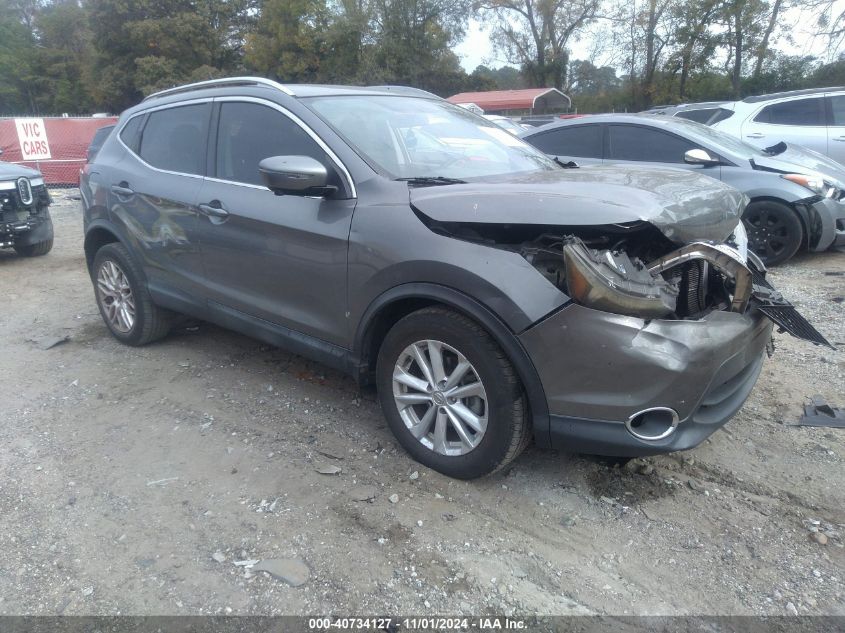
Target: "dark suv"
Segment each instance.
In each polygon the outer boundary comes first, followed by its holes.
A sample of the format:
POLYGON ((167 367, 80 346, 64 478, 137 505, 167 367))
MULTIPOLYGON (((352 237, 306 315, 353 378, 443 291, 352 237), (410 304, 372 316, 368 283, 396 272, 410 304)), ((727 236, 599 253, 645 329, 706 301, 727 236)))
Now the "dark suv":
POLYGON ((648 167, 566 169, 489 121, 420 90, 390 87, 285 86, 259 78, 230 78, 158 92, 126 112, 82 176, 86 255, 102 317, 116 338, 135 346, 164 337, 176 314, 186 314, 231 328, 351 373, 362 383, 375 381, 386 418, 400 443, 420 462, 454 477, 469 478, 492 472, 514 459, 532 437, 541 445, 607 455, 644 455, 694 447, 737 412, 757 379, 774 320, 807 337, 824 341, 765 280, 763 265, 749 253, 739 219, 746 200, 738 191, 699 174, 648 167))

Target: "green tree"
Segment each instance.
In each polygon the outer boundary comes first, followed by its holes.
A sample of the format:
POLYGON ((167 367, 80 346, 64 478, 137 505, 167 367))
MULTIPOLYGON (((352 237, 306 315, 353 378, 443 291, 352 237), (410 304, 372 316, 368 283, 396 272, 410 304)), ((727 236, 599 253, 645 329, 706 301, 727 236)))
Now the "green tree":
POLYGON ((254 32, 247 35, 245 61, 246 65, 260 73, 284 81, 298 83, 315 82, 319 76, 325 49, 328 45, 327 40, 330 15, 325 0, 265 0, 254 32))
POLYGON ((498 49, 503 52, 510 63, 518 64, 528 82, 535 87, 553 86, 561 90, 566 86, 569 57, 569 44, 596 18, 602 0, 477 0, 475 7, 485 19, 493 25, 493 38, 498 49))
POLYGON ((459 0, 372 0, 372 44, 365 53, 363 71, 369 83, 388 83, 403 84, 423 88, 441 95, 448 95, 460 91, 466 80, 466 75, 452 49, 463 36, 468 8, 459 0))
POLYGON ((34 61, 38 69, 38 76, 34 79, 38 94, 36 100, 39 110, 50 113, 77 112, 87 112, 92 105, 86 83, 87 75, 92 59, 91 37, 87 14, 83 7, 73 0, 60 0, 44 7, 35 18, 38 46, 34 61))
POLYGON ((622 83, 617 76, 616 69, 609 66, 598 67, 588 60, 574 60, 570 65, 569 75, 570 81, 570 92, 574 95, 605 95, 621 89, 622 83))
POLYGON ((11 3, 3 2, 0 6, 0 113, 7 114, 26 112, 37 113, 33 80, 36 76, 33 66, 36 48, 32 31, 21 19, 20 15, 12 10, 11 3))

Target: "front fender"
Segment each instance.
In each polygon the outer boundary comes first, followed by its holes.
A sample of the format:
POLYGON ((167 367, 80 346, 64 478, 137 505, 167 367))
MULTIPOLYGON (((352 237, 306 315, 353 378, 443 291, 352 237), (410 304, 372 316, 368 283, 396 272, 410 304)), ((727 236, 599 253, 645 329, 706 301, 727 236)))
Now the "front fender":
POLYGON ((518 253, 489 245, 461 240, 433 232, 405 205, 360 206, 356 210, 350 234, 348 262, 349 288, 349 323, 357 324, 375 299, 395 287, 411 283, 428 283, 453 289, 477 301, 503 321, 512 332, 520 332, 566 303, 569 298, 544 277, 518 253))

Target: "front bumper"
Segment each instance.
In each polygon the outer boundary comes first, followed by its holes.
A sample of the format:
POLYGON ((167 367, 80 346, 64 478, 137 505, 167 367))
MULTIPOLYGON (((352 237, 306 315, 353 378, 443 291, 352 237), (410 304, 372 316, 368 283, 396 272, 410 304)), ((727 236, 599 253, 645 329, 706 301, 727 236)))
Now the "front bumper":
POLYGON ((816 225, 811 232, 812 239, 810 245, 812 251, 823 251, 831 247, 845 246, 845 202, 828 198, 823 198, 811 205, 812 219, 816 225))
POLYGON ((550 416, 550 442, 553 447, 575 452, 625 456, 645 455, 693 448, 729 420, 743 404, 754 385, 761 368, 764 351, 771 338, 772 323, 756 309, 741 313, 716 311, 698 320, 646 320, 598 311, 572 303, 521 334, 519 338, 534 362, 548 400, 550 416), (676 411, 680 420, 675 432, 661 440, 640 440, 628 431, 624 422, 636 413, 655 407, 665 407, 676 411))
POLYGON ((51 202, 49 194, 45 186, 42 184, 32 187, 33 199, 31 204, 23 204, 17 192, 6 187, 0 190, 0 247, 11 246, 16 244, 24 246, 44 241, 53 237, 53 230, 52 223, 48 209, 51 202))

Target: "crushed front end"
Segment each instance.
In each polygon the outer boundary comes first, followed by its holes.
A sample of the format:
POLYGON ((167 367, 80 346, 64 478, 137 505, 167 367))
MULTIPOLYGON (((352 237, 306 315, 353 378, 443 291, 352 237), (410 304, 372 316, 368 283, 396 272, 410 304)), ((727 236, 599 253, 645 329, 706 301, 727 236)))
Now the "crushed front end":
POLYGON ((26 247, 52 238, 52 224, 48 210, 51 199, 43 178, 32 178, 22 176, 11 179, 0 179, 0 248, 26 247))
POLYGON ((726 244, 695 240, 679 247, 646 222, 541 235, 518 246, 522 255, 573 301, 519 335, 543 382, 551 416, 549 444, 564 450, 618 456, 645 455, 692 448, 722 426, 740 409, 757 380, 766 350, 770 348, 773 323, 793 335, 816 344, 830 345, 767 281, 765 267, 748 249, 741 223, 726 244))

